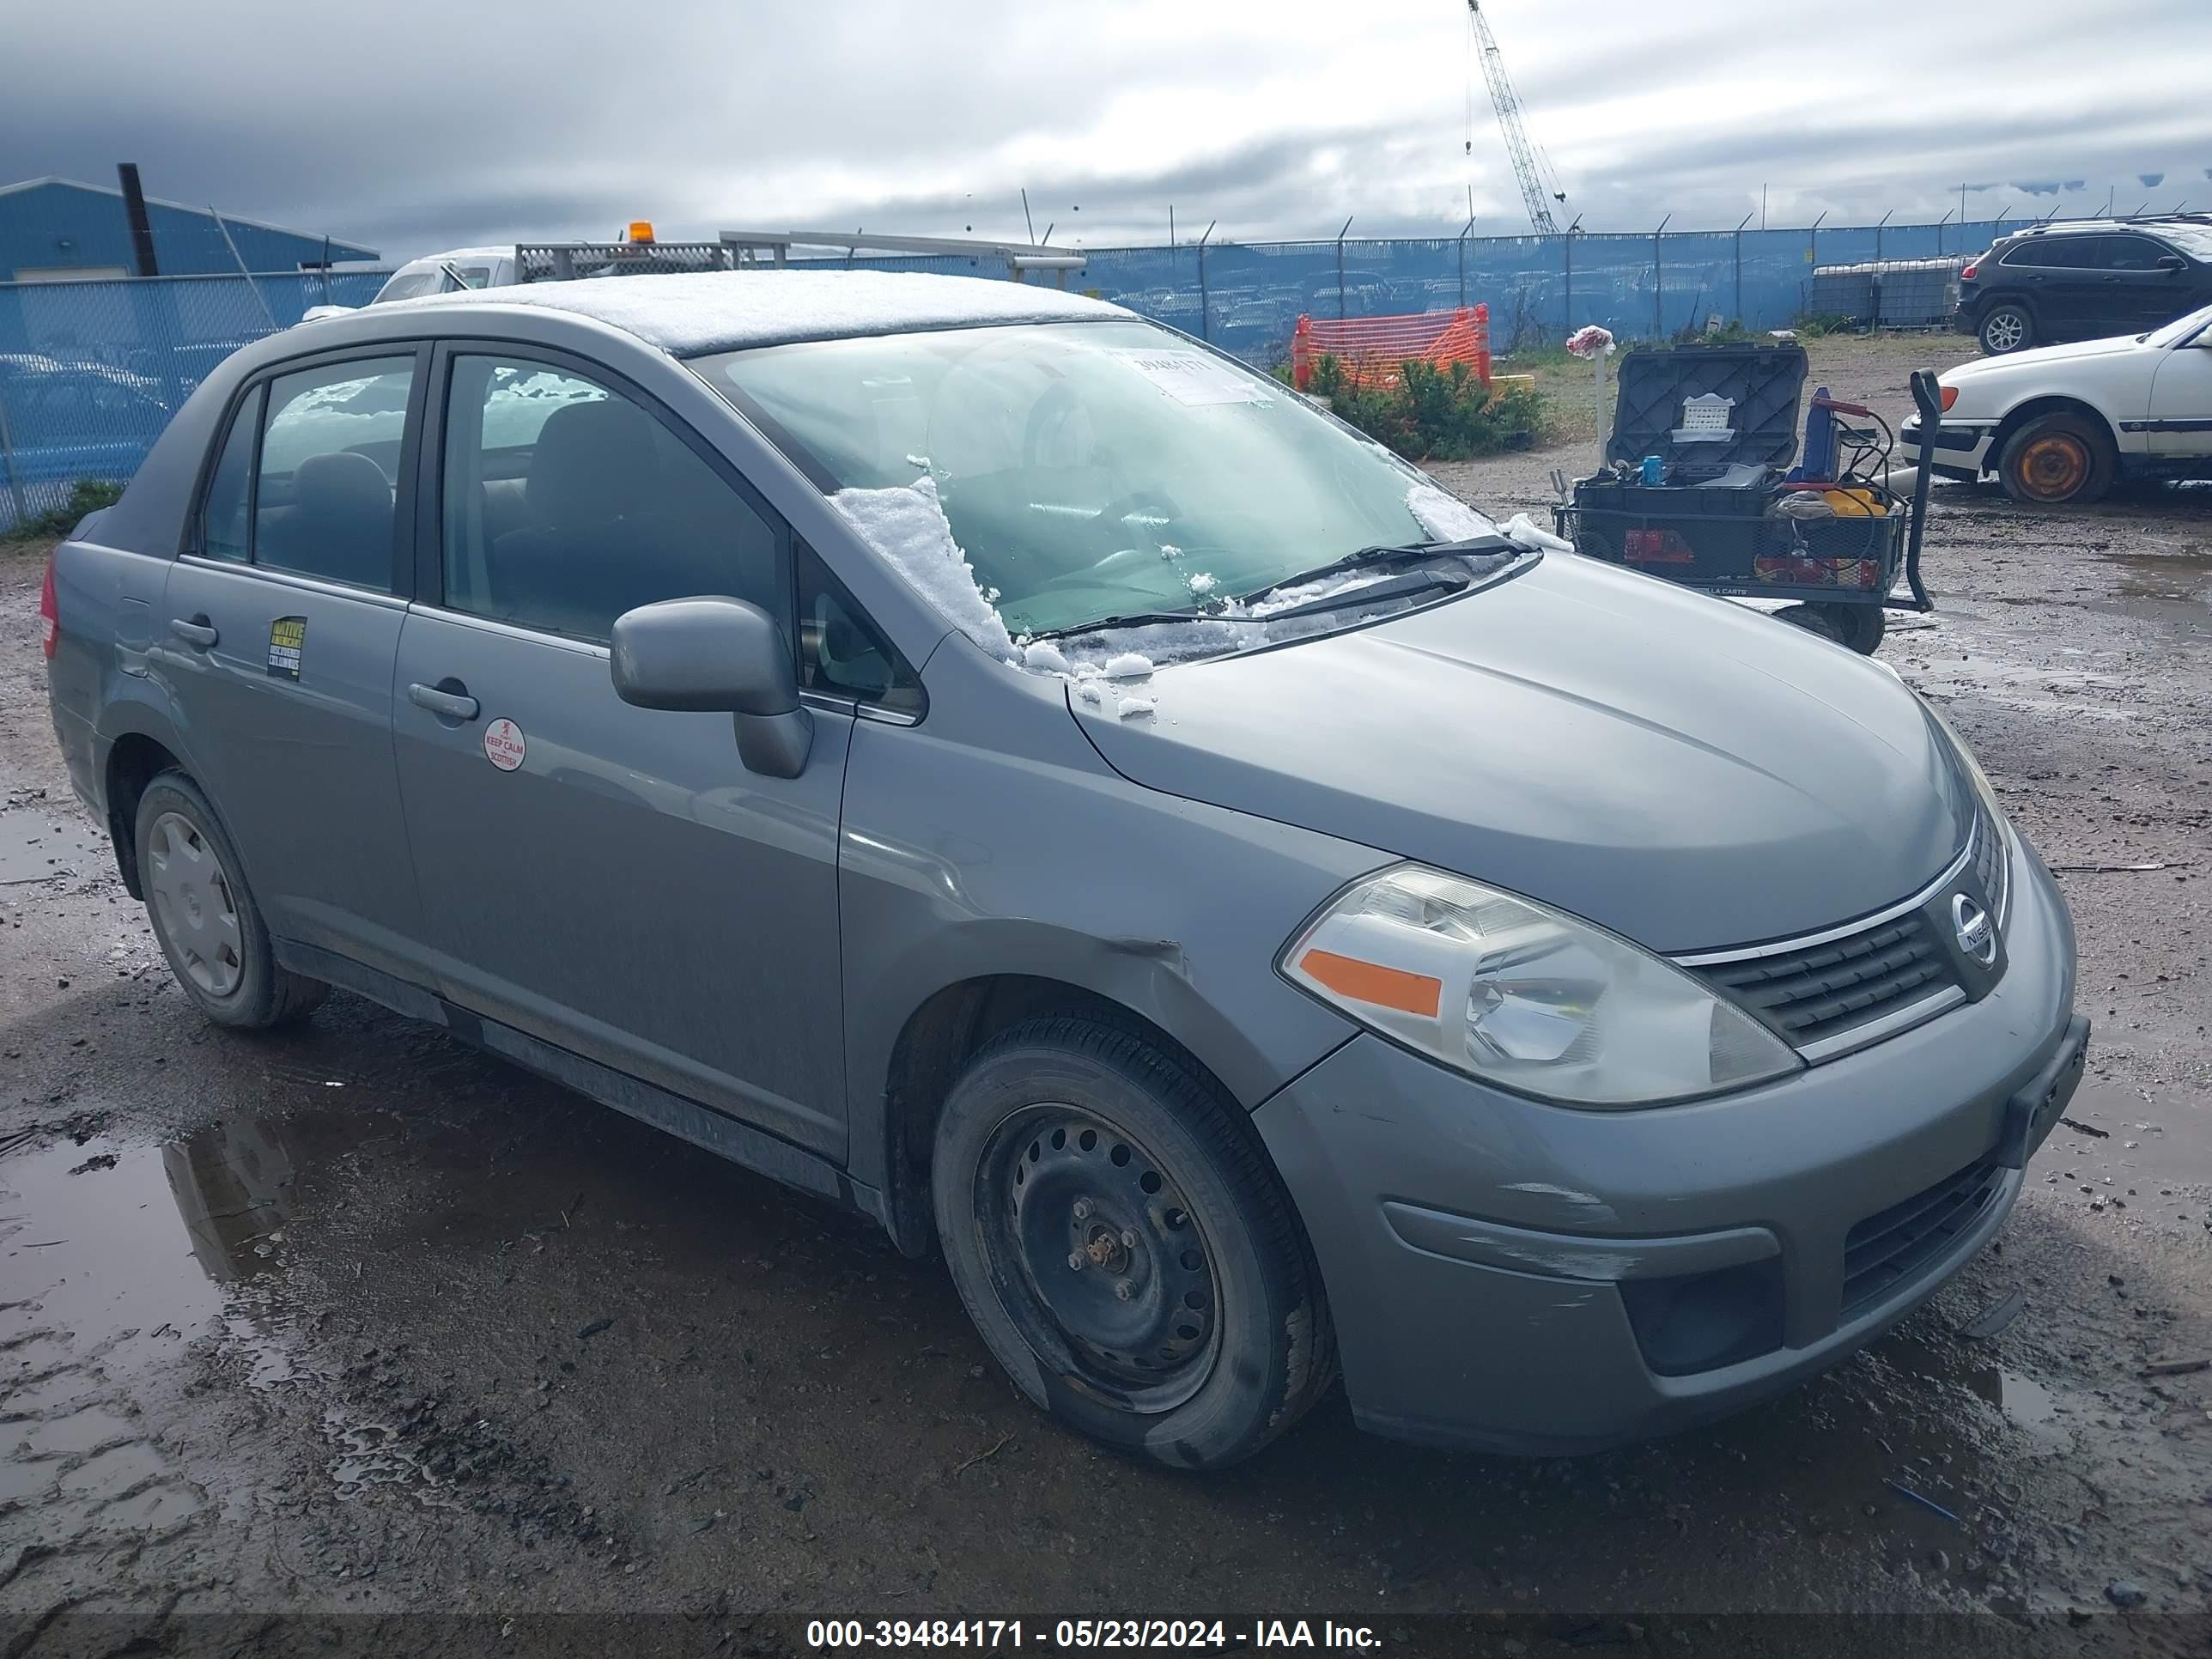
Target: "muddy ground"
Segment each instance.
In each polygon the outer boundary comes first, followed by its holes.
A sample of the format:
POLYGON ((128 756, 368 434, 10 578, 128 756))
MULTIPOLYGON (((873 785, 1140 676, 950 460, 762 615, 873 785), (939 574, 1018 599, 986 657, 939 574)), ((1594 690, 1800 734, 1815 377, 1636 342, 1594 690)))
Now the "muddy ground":
MULTIPOLYGON (((2030 514, 1991 491, 1942 485, 1928 542, 1936 617, 1900 622, 1882 655, 1946 709, 1978 749, 2020 826, 2057 866, 2079 926, 2094 1071, 1999 1243, 1885 1341, 1784 1399, 1711 1429, 1595 1458, 1526 1462, 1409 1450, 1356 1434, 1340 1398, 1246 1468, 1212 1479, 1149 1473, 1092 1450, 1024 1407, 989 1362, 939 1267, 903 1260, 872 1229, 342 994, 299 1030, 258 1042, 212 1032, 176 991, 54 752, 34 633, 38 553, 0 554, 0 1653, 147 1651, 781 1650, 803 1641, 805 1619, 1216 1614, 1365 1622, 1388 1644, 1512 1653, 1601 1641, 1688 1653, 1843 1646, 1959 1652, 1970 1637, 2098 1651, 2204 1652, 2212 1601, 2212 1370, 2145 1375, 2154 1363, 2212 1358, 2212 490, 2148 492, 2065 514, 2030 514), (1842 1639, 1835 1614, 1943 1614, 1842 1639)), ((1815 380, 1901 415, 1909 367, 1963 355, 1942 337, 1815 343, 1815 380)), ((1540 507, 1552 466, 1586 470, 1589 445, 1438 471, 1486 507, 1540 507)))

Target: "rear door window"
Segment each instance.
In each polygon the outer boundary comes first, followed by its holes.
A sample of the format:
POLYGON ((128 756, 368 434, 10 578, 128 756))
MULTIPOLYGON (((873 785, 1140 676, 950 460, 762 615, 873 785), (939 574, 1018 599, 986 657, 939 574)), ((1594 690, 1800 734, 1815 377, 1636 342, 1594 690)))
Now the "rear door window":
POLYGON ((325 365, 277 377, 268 385, 253 500, 252 558, 256 564, 380 591, 392 591, 395 561, 396 490, 416 359, 410 354, 325 365))
POLYGON ((2105 239, 2094 236, 2034 237, 2018 244, 2006 254, 2002 263, 2006 266, 2064 270, 2086 269, 2096 264, 2100 254, 2096 245, 2105 239))

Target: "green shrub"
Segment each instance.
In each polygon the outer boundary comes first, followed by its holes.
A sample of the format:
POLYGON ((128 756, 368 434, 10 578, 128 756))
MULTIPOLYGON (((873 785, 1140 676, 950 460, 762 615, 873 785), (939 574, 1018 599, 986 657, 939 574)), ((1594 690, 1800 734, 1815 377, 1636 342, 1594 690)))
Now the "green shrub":
POLYGON ((1534 389, 1520 386, 1494 396, 1465 362, 1441 368, 1419 360, 1404 362, 1396 384, 1380 386, 1353 384, 1339 358, 1325 354, 1316 362, 1309 390, 1327 400, 1339 417, 1409 459, 1462 460, 1529 445, 1543 422, 1540 398, 1534 389))
POLYGON ((82 479, 76 482, 68 501, 62 506, 20 522, 0 534, 10 539, 51 540, 66 537, 79 521, 88 514, 115 504, 122 496, 124 485, 112 482, 82 479))

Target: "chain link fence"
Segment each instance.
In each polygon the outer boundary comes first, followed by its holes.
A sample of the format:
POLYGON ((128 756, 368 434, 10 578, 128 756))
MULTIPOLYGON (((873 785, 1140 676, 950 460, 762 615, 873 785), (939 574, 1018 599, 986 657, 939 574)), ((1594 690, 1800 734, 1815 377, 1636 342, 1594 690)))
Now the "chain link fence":
MULTIPOLYGON (((1696 334, 1713 319, 1756 330, 1784 326, 1814 305, 1814 267, 1972 254, 1989 247, 2003 223, 1965 224, 1251 244, 1217 243, 1091 250, 1067 283, 1209 341, 1263 368, 1285 362, 1297 316, 1357 319, 1489 305, 1493 349, 1503 354, 1558 340, 1594 322, 1626 340, 1696 334)), ((174 410, 218 362, 240 345, 298 323, 309 306, 366 304, 385 280, 384 273, 295 271, 264 275, 0 284, 0 529, 62 507, 79 479, 127 480, 174 410)), ((806 264, 1004 276, 963 255, 853 257, 806 264)))

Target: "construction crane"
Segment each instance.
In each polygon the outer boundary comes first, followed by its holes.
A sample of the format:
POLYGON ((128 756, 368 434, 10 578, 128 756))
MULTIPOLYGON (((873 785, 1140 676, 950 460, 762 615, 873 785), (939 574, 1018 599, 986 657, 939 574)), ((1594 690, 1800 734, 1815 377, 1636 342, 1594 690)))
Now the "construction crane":
MULTIPOLYGON (((1480 0, 1467 0, 1492 100, 1531 223, 1539 234, 1557 234, 1559 228, 1552 212, 1552 203, 1565 203, 1566 197, 1547 176, 1527 136, 1518 100, 1507 76, 1499 48, 1482 12, 1480 0)), ((1471 155, 1471 136, 1467 145, 1471 155)))

